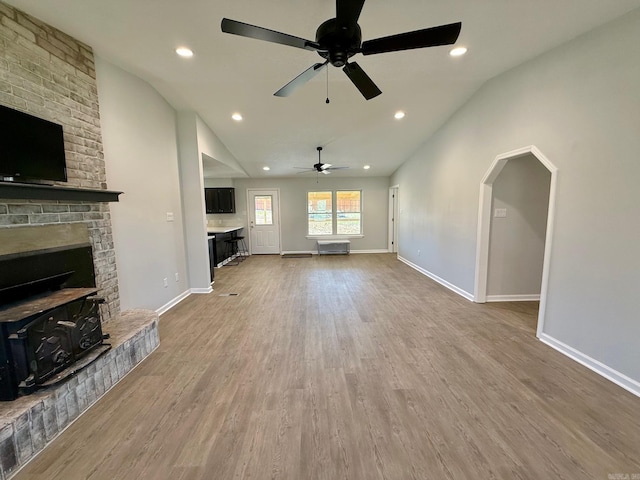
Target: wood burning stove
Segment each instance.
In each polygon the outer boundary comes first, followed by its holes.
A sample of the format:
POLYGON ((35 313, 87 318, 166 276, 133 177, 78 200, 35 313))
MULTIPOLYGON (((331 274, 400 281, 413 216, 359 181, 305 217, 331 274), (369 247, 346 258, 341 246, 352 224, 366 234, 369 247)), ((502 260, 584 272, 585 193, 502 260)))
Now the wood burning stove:
POLYGON ((75 373, 111 347, 103 343, 104 337, 101 327, 99 305, 104 302, 96 293, 91 246, 87 244, 52 248, 0 256, 0 400, 13 400, 21 394, 31 393, 37 388, 52 385, 75 373))

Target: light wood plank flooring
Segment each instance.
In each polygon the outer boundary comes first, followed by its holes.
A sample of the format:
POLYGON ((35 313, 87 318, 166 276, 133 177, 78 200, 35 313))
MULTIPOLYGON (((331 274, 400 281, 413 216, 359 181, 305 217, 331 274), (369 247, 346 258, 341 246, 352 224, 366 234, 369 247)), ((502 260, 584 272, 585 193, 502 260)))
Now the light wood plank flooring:
POLYGON ((15 477, 19 480, 117 479, 121 480, 334 479, 608 479, 610 474, 640 475, 640 400, 535 339, 537 303, 477 305, 457 296, 386 254, 282 259, 276 256, 255 256, 236 267, 224 267, 217 272, 214 294, 191 296, 160 318, 161 347, 15 477))

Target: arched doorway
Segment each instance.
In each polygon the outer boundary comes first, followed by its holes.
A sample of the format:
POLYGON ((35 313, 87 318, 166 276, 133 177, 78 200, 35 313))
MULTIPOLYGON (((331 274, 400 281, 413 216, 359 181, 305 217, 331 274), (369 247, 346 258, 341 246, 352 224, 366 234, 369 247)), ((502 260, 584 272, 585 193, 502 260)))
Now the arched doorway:
POLYGON ((487 301, 487 291, 489 268, 489 257, 493 193, 494 183, 506 165, 509 161, 529 156, 535 157, 551 174, 549 189, 548 207, 540 295, 540 303, 538 315, 537 337, 542 333, 545 313, 551 248, 553 236, 553 222, 555 210, 555 197, 557 178, 557 168, 534 146, 529 146, 497 156, 481 181, 480 192, 477 243, 476 272, 474 298, 474 302, 483 303, 487 301))

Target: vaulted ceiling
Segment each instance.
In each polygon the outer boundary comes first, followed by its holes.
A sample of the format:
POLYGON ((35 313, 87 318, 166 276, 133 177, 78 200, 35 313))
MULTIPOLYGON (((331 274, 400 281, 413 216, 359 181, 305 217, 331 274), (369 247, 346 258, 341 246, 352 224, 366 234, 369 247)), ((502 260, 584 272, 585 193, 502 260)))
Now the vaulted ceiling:
POLYGON ((640 0, 516 0, 428 0, 366 1, 359 20, 364 40, 460 21, 463 29, 456 44, 468 47, 466 56, 455 58, 449 56, 449 46, 353 57, 384 93, 367 102, 339 68, 330 67, 314 78, 287 98, 274 97, 273 93, 317 61, 324 61, 314 52, 222 33, 219 22, 226 17, 315 41, 316 27, 336 14, 335 0, 285 0, 257 1, 235 0, 5 0, 9 3, 92 46, 97 55, 151 83, 177 110, 194 110, 229 149, 250 177, 287 176, 296 174, 295 166, 310 166, 317 161, 316 146, 324 146, 322 161, 351 168, 334 172, 335 176, 354 175, 388 176, 488 80, 552 48, 640 6, 640 0), (174 50, 181 45, 191 48, 195 54, 190 60, 178 57, 174 50), (238 112, 244 117, 241 122, 232 121, 231 114, 238 112), (399 109, 407 114, 401 121, 393 118, 399 109), (330 103, 325 103, 328 87, 330 103), (361 170, 366 163, 371 169, 361 170))

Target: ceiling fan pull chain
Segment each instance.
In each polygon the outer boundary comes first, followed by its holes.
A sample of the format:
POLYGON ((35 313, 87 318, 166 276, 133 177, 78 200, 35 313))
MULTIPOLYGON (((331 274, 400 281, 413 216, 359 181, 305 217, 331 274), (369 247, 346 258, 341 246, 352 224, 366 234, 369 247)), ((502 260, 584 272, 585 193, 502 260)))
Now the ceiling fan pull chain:
POLYGON ((328 78, 329 74, 329 68, 327 68, 326 71, 326 87, 327 93, 326 104, 328 104, 330 103, 329 94, 329 82, 328 78))

